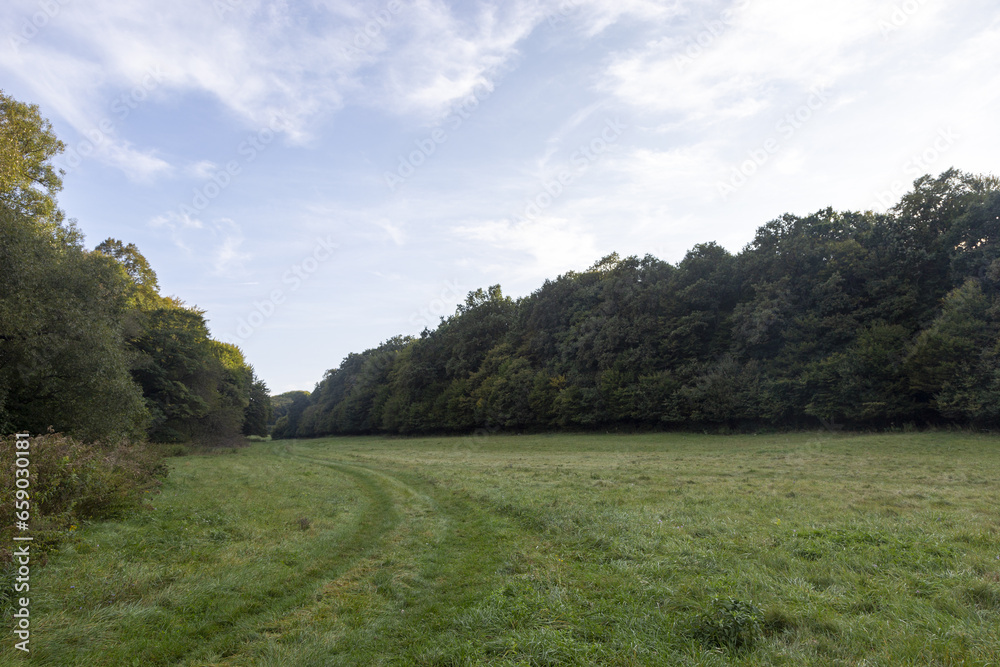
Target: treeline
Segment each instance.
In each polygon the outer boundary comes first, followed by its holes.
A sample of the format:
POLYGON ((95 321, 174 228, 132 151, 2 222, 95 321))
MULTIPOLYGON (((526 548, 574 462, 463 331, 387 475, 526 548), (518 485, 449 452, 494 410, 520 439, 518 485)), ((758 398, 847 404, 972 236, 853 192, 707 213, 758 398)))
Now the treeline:
POLYGON ((51 161, 64 147, 35 106, 21 103, 0 92, 0 433, 57 431, 87 441, 151 440, 155 442, 199 442, 219 445, 247 434, 265 434, 271 403, 266 385, 257 378, 238 347, 211 339, 202 311, 160 294, 155 273, 135 246, 110 238, 89 252, 83 245, 83 235, 58 207, 55 197, 63 184, 51 161))
POLYGON ((759 228, 754 240, 735 256, 716 244, 697 245, 676 266, 652 257, 605 257, 585 272, 562 275, 521 300, 504 297, 498 285, 471 293, 455 314, 418 338, 396 337, 373 349, 347 356, 338 368, 328 371, 310 396, 296 396, 274 427, 274 437, 305 437, 332 434, 467 432, 477 428, 513 430, 670 427, 720 429, 850 427, 874 428, 955 424, 980 428, 1000 427, 1000 180, 950 170, 937 178, 922 177, 894 209, 885 214, 824 210, 807 217, 786 215, 759 228))

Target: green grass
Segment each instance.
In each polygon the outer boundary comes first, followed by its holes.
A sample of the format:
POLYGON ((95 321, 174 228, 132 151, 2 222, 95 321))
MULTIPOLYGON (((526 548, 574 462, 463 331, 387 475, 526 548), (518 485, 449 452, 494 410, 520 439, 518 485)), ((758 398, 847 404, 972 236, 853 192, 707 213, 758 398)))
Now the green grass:
MULTIPOLYGON (((1000 655, 1000 439, 952 433, 880 435, 711 436, 662 434, 627 436, 563 435, 401 439, 363 438, 263 442, 236 453, 171 459, 172 473, 146 513, 121 521, 87 526, 32 576, 32 663, 58 665, 725 665, 998 665, 1000 655)), ((0 649, 0 662, 16 662, 10 637, 0 649)))

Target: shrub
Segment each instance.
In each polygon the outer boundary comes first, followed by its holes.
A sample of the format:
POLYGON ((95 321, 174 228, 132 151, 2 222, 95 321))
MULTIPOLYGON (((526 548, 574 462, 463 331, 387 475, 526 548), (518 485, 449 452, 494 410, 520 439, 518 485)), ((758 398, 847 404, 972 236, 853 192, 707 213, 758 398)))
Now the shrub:
POLYGON ((699 618, 694 628, 694 636, 705 645, 714 648, 720 647, 736 650, 748 648, 762 635, 763 612, 753 604, 732 598, 713 598, 711 608, 699 618))
MULTIPOLYGON (((58 541, 59 535, 71 526, 85 520, 113 517, 141 503, 142 495, 158 486, 168 470, 159 452, 145 444, 123 442, 113 445, 102 443, 86 444, 62 434, 47 434, 30 439, 30 526, 36 545, 42 546, 58 541)), ((0 549, 8 549, 14 521, 15 465, 15 437, 0 438, 0 538, 0 549)), ((0 551, 0 557, 5 563, 8 554, 0 551)))

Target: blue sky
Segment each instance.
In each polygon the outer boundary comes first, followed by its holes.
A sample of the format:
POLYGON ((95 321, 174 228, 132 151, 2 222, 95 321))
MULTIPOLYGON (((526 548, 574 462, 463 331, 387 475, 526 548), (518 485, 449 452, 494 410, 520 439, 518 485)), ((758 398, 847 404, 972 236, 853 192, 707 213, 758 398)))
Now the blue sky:
POLYGON ((547 278, 586 268, 611 251, 678 261, 695 243, 715 241, 736 253, 751 239, 758 226, 786 212, 804 215, 825 207, 884 210, 919 176, 949 168, 996 175, 1000 143, 1000 9, 993 0, 728 1, 560 0, 530 2, 181 0, 165 2, 94 0, 5 0, 0 16, 0 87, 20 100, 38 103, 70 150, 59 161, 67 172, 60 202, 85 233, 90 248, 109 236, 136 243, 158 273, 162 291, 204 309, 214 337, 239 344, 273 392, 311 387, 347 354, 434 325, 473 289, 499 283, 510 296, 528 295, 547 278))

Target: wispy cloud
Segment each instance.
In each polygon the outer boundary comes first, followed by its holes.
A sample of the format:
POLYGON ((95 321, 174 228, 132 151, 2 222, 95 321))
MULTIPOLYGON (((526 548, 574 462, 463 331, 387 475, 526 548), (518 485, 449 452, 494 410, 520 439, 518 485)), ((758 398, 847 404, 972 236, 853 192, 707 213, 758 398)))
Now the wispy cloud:
POLYGON ((548 9, 550 13, 548 19, 549 25, 558 25, 565 22, 570 22, 587 38, 594 37, 613 25, 626 19, 662 24, 682 11, 682 3, 678 0, 555 0, 548 9))
POLYGON ((253 255, 243 249, 245 237, 242 227, 231 218, 219 218, 207 223, 199 219, 186 214, 171 211, 155 217, 148 222, 152 229, 166 231, 174 245, 183 251, 189 259, 196 260, 210 267, 210 273, 215 276, 237 277, 243 274, 245 264, 252 259, 253 255))
POLYGON ((512 280, 517 282, 536 281, 563 273, 592 263, 598 251, 593 235, 580 225, 569 220, 552 216, 540 216, 536 218, 516 221, 506 220, 493 220, 460 224, 452 228, 452 232, 460 238, 486 245, 495 250, 479 260, 473 260, 479 270, 493 272, 502 271, 512 280), (498 256, 495 251, 505 251, 514 257, 498 256))
POLYGON ((252 255, 242 249, 245 239, 242 228, 233 220, 227 218, 223 218, 216 221, 213 227, 213 235, 216 241, 212 265, 214 275, 229 276, 242 273, 245 263, 252 259, 252 255))
MULTIPOLYGON (((265 124, 275 117, 283 118, 292 141, 307 141, 314 116, 341 109, 347 98, 397 113, 440 113, 484 83, 516 52, 515 46, 541 18, 542 12, 530 2, 503 6, 484 5, 462 19, 441 0, 404 1, 362 52, 355 45, 382 5, 355 6, 328 2, 308 9, 286 3, 249 0, 231 4, 185 0, 157 5, 96 0, 85 5, 69 3, 41 36, 22 46, 19 67, 7 67, 9 74, 34 82, 36 91, 79 129, 85 127, 104 96, 117 87, 129 87, 153 67, 161 68, 166 88, 209 94, 249 126, 265 124), (67 80, 67 57, 47 45, 67 40, 83 45, 70 63, 76 74, 67 80)), ((11 0, 11 14, 29 15, 36 8, 27 0, 11 0)))
POLYGON ((216 163, 209 160, 200 160, 187 166, 184 171, 185 175, 192 178, 200 180, 207 180, 216 174, 218 167, 216 163))
POLYGON ((792 0, 775 0, 771 2, 741 2, 705 8, 666 35, 639 48, 618 53, 609 64, 602 88, 625 102, 648 112, 672 112, 684 114, 686 120, 708 124, 729 118, 741 119, 773 108, 791 90, 799 90, 822 84, 829 85, 861 67, 869 67, 878 55, 875 49, 861 49, 859 45, 882 38, 869 0, 851 0, 807 6, 792 0))

